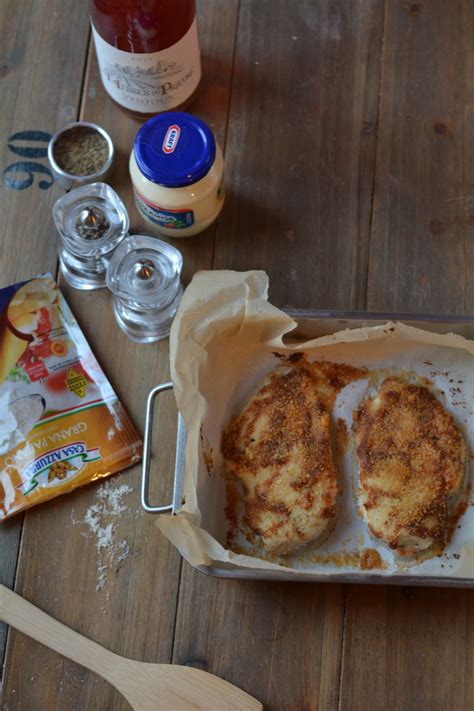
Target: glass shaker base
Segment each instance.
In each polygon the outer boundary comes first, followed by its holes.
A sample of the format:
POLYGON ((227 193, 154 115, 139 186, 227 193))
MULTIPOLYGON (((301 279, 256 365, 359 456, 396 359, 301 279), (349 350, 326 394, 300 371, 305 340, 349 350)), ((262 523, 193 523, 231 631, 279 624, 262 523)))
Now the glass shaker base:
POLYGON ((62 255, 60 255, 60 264, 61 272, 68 283, 73 287, 80 290, 92 290, 106 287, 106 275, 105 271, 101 273, 93 272, 88 274, 82 270, 75 269, 73 265, 67 263, 64 259, 62 255))
POLYGON ((168 337, 170 332, 172 322, 174 316, 155 324, 149 317, 141 323, 137 318, 137 313, 132 314, 134 318, 131 318, 126 307, 118 299, 114 298, 113 303, 113 308, 117 323, 124 333, 132 340, 139 343, 151 343, 168 337))

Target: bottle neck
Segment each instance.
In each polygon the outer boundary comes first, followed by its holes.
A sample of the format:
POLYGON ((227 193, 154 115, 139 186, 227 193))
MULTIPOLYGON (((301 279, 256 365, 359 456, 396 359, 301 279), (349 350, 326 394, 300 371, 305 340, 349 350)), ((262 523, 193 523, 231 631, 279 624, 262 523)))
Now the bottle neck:
POLYGON ((109 44, 125 52, 138 53, 151 53, 164 50, 175 44, 184 36, 191 26, 195 16, 195 0, 90 0, 89 5, 92 24, 100 36, 109 44))

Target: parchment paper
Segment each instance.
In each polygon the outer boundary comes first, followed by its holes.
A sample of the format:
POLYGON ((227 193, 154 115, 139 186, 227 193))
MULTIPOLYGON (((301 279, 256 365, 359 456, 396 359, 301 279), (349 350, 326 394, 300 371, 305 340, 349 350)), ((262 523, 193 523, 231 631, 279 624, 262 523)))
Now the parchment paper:
MULTIPOLYGON (((361 574, 436 576, 474 578, 474 508, 472 498, 443 555, 409 567, 401 566, 390 550, 371 536, 357 509, 354 493, 358 485, 354 454, 349 446, 343 465, 343 493, 336 528, 322 547, 309 546, 293 556, 268 559, 242 538, 243 553, 226 550, 226 486, 223 476, 220 446, 222 432, 266 374, 279 364, 274 352, 282 354, 303 350, 310 360, 322 359, 391 372, 401 371, 409 378, 425 377, 434 383, 436 394, 464 431, 471 452, 474 448, 474 343, 454 334, 442 335, 420 330, 401 323, 390 323, 372 328, 348 329, 304 343, 283 342, 296 325, 292 318, 267 302, 268 276, 262 271, 243 272, 214 271, 197 273, 185 293, 171 332, 171 370, 178 407, 185 421, 187 435, 183 506, 174 516, 159 515, 158 526, 190 564, 273 570, 292 573, 361 574), (366 548, 377 549, 384 563, 383 570, 361 571, 354 553, 366 548)), ((353 408, 368 394, 368 380, 362 380, 348 386, 337 397, 334 416, 345 420, 349 433, 353 408)), ((469 476, 474 478, 471 456, 469 476)))

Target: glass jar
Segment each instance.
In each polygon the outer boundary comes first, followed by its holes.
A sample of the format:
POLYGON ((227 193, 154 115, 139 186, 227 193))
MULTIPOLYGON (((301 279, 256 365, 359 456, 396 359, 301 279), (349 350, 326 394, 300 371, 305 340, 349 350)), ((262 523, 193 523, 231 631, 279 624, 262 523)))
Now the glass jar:
POLYGON ((130 171, 137 207, 142 216, 161 233, 171 237, 182 237, 195 235, 203 231, 216 219, 222 208, 224 200, 223 177, 224 164, 222 153, 209 127, 201 119, 182 112, 170 112, 153 118, 146 122, 138 132, 130 158, 130 171))
POLYGON ((175 108, 183 108, 190 100, 198 86, 201 76, 200 53, 197 26, 195 0, 89 0, 92 30, 102 82, 107 92, 115 102, 135 115, 144 117, 175 108))

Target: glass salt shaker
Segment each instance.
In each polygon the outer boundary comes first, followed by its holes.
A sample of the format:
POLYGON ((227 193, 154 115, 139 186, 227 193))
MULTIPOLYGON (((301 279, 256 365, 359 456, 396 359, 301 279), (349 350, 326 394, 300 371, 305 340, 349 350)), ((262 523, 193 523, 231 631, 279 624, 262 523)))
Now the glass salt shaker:
POLYGON ((113 308, 118 324, 128 337, 137 342, 145 343, 163 339, 169 335, 172 322, 180 302, 183 290, 180 280, 182 265, 182 255, 176 248, 154 237, 136 235, 125 238, 114 253, 107 274, 107 286, 114 295, 113 308))
POLYGON ((94 183, 74 189, 56 201, 53 207, 53 216, 60 239, 60 248, 59 253, 61 270, 68 283, 77 289, 86 290, 106 287, 106 273, 113 251, 128 233, 129 219, 125 206, 114 190, 106 183, 94 183))

